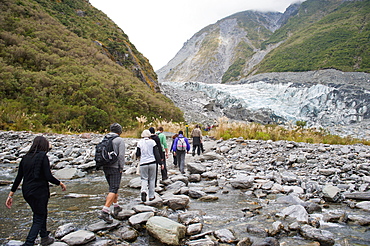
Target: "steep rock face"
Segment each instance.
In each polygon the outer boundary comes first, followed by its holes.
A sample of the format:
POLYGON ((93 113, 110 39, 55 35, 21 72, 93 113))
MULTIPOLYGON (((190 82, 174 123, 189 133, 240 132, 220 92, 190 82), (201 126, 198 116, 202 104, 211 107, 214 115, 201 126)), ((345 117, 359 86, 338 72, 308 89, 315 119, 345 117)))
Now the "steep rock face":
POLYGON ((250 69, 262 59, 269 49, 262 51, 260 46, 262 41, 267 39, 273 32, 280 27, 279 20, 283 14, 279 13, 264 13, 252 11, 245 11, 231 16, 219 21, 218 22, 203 29, 186 42, 183 47, 173 59, 164 67, 157 71, 159 81, 175 81, 179 82, 194 81, 209 83, 218 83, 222 82, 224 74, 229 74, 229 78, 237 76, 235 72, 240 74, 245 63, 250 64, 250 69))

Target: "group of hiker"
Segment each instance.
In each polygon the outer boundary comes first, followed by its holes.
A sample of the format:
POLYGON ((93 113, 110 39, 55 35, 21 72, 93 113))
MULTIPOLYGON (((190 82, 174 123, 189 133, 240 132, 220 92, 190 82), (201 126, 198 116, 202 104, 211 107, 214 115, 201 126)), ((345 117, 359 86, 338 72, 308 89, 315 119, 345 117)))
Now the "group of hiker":
MULTIPOLYGON (((49 186, 49 182, 60 186, 64 192, 66 189, 66 185, 54 177, 51 172, 49 160, 46 153, 51 149, 51 145, 44 136, 37 136, 33 141, 32 145, 27 153, 21 160, 16 178, 12 186, 5 204, 10 209, 13 203, 13 196, 23 179, 22 192, 24 198, 31 208, 33 213, 33 222, 25 242, 23 245, 33 245, 38 235, 41 237, 41 246, 49 245, 54 242, 54 238, 50 236, 47 230, 47 206, 50 195, 49 186)), ((140 193, 142 202, 151 201, 155 199, 155 189, 157 182, 158 167, 160 169, 162 182, 168 178, 166 160, 169 156, 169 152, 173 154, 174 165, 178 167, 181 173, 185 174, 185 158, 191 147, 188 138, 184 136, 183 131, 180 131, 172 137, 172 142, 169 149, 165 135, 163 132, 163 127, 158 127, 157 132, 151 127, 142 132, 140 141, 138 142, 135 155, 139 160, 139 167, 141 179, 141 189, 140 193)), ((109 187, 104 205, 98 217, 108 223, 114 223, 111 215, 116 216, 122 209, 118 203, 118 192, 120 185, 125 163, 125 141, 120 136, 123 130, 121 125, 117 123, 110 124, 110 132, 106 134, 102 142, 109 139, 113 150, 108 155, 114 154, 114 161, 108 165, 103 165, 102 168, 109 187)), ((202 132, 198 124, 191 132, 191 137, 193 142, 192 155, 199 154, 204 151, 202 140, 202 132)))

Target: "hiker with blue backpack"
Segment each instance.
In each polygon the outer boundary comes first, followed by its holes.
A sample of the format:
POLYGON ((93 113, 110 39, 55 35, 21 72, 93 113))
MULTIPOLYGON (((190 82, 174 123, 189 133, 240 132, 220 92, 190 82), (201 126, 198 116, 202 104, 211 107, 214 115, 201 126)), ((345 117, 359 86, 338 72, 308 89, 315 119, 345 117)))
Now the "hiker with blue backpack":
POLYGON ((185 157, 186 153, 189 153, 190 149, 190 145, 188 139, 183 135, 183 131, 179 131, 179 134, 177 138, 175 140, 172 149, 176 157, 180 172, 183 174, 185 173, 184 168, 185 170, 185 157))

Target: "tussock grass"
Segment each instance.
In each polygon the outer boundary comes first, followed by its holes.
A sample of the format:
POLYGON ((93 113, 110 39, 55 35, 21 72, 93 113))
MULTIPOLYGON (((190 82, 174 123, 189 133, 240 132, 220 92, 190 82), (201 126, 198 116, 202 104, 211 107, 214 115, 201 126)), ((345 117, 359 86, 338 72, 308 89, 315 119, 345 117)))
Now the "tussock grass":
MULTIPOLYGON (((242 137, 245 139, 266 140, 271 140, 275 141, 282 140, 298 142, 332 144, 349 145, 361 143, 366 145, 370 145, 370 141, 366 140, 357 139, 349 137, 342 137, 330 134, 329 132, 324 129, 305 128, 301 126, 290 124, 288 126, 272 125, 264 125, 256 123, 247 123, 230 121, 227 117, 223 117, 218 120, 218 124, 209 131, 207 132, 203 130, 203 135, 216 139, 226 139, 242 137)), ((125 132, 124 135, 130 134, 132 136, 140 136, 143 129, 147 129, 152 126, 157 129, 161 125, 164 129, 164 131, 176 133, 180 130, 182 130, 186 136, 186 123, 177 123, 170 121, 171 122, 161 119, 156 119, 146 125, 146 121, 138 124, 142 126, 129 132, 125 132)), ((188 136, 190 137, 191 130, 195 128, 196 123, 188 124, 188 136)), ((139 118, 138 120, 143 120, 139 118)))

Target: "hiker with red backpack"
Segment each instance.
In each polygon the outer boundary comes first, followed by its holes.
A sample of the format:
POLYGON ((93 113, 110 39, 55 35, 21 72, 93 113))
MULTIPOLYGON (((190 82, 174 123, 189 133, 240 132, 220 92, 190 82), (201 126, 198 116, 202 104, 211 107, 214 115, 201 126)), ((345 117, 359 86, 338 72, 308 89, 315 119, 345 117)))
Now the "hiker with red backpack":
POLYGON ((185 173, 184 168, 185 170, 185 157, 186 153, 189 153, 190 149, 190 145, 188 140, 187 138, 183 136, 183 131, 179 131, 179 135, 178 136, 174 141, 172 149, 177 159, 177 162, 181 173, 183 174, 185 173))

